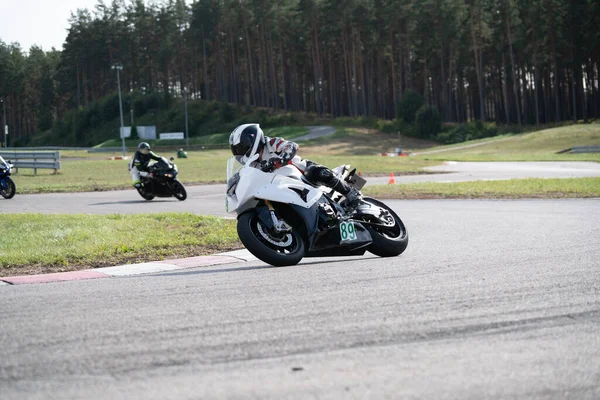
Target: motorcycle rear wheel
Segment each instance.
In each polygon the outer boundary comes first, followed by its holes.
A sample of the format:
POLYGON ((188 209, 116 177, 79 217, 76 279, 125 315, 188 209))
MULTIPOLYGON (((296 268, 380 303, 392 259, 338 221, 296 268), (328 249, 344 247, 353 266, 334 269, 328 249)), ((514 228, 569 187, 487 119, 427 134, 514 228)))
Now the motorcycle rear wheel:
POLYGON ((145 192, 146 191, 142 188, 137 188, 137 190, 141 197, 148 201, 150 201, 154 199, 155 197, 153 194, 145 192))
POLYGON ((14 197, 16 193, 16 186, 10 177, 6 177, 5 180, 5 186, 4 186, 0 184, 0 195, 6 199, 10 199, 14 197))
POLYGON ((249 211, 239 216, 237 224, 237 230, 239 238, 246 248, 256 257, 265 262, 274 266, 289 266, 298 264, 305 254, 305 243, 300 233, 295 229, 288 233, 276 235, 270 232, 261 222, 256 211, 249 211))

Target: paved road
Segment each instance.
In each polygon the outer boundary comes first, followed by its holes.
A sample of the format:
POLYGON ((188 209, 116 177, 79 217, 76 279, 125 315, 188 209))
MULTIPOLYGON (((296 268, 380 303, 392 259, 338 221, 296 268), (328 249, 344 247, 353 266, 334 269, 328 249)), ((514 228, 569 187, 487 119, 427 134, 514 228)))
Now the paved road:
POLYGON ((223 216, 228 216, 225 210, 225 184, 211 185, 191 186, 187 187, 188 196, 187 200, 181 202, 173 198, 156 198, 150 202, 141 198, 135 190, 75 193, 63 194, 59 193, 36 195, 18 195, 10 201, 0 201, 0 213, 16 213, 27 212, 50 213, 87 213, 94 214, 172 212, 191 212, 201 214, 207 214, 223 216))
MULTIPOLYGON (((40 212, 45 213, 89 213, 98 214, 121 213, 174 212, 185 211, 202 214, 212 214, 222 216, 229 216, 225 211, 224 191, 226 187, 222 184, 188 187, 188 200, 180 202, 173 198, 167 199, 156 199, 150 202, 143 200, 134 190, 84 193, 28 195, 19 195, 9 202, 0 198, 0 213, 40 212)), ((397 183, 431 182, 454 182, 493 179, 534 178, 558 178, 600 176, 600 163, 586 162, 537 162, 525 163, 509 162, 485 163, 459 162, 427 168, 431 172, 442 172, 438 174, 403 176, 394 177, 397 183)), ((367 185, 388 183, 389 177, 369 177, 367 185)))
MULTIPOLYGON (((567 178, 600 177, 600 163, 590 162, 447 162, 441 165, 423 168, 431 174, 421 175, 402 176, 394 178, 397 183, 440 182, 458 182, 484 180, 501 180, 531 178, 567 178)), ((389 182, 389 177, 374 177, 369 179, 369 184, 382 184, 389 182)))
POLYGON ((322 137, 329 136, 336 132, 336 130, 334 127, 326 126, 309 126, 309 133, 306 135, 292 139, 296 142, 299 141, 303 141, 317 138, 322 137))
POLYGON ((405 255, 387 260, 374 257, 306 260, 296 267, 272 268, 256 262, 144 276, 26 286, 0 286, 0 399, 161 399, 168 398, 347 399, 416 398, 453 399, 600 399, 600 200, 523 201, 397 201, 388 202, 404 217, 412 237, 405 255))
POLYGON ((411 154, 415 156, 422 155, 435 154, 448 151, 452 151, 459 150, 476 147, 484 146, 490 144, 497 144, 497 143, 513 139, 515 138, 512 136, 498 139, 497 138, 489 141, 482 142, 465 145, 456 146, 435 150, 415 152, 411 154))

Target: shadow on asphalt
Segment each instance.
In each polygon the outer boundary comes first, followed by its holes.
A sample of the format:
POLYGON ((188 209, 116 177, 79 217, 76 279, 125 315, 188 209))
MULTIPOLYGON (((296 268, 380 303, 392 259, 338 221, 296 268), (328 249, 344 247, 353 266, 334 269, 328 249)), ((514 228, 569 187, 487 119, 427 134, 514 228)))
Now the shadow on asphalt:
MULTIPOLYGON (((139 200, 129 200, 123 201, 107 202, 93 203, 88 205, 93 206, 110 205, 119 204, 129 204, 150 203, 160 203, 169 202, 169 200, 153 200, 149 201, 147 200, 141 199, 139 200)), ((175 200, 177 199, 172 199, 175 200)))
POLYGON ((358 258, 354 257, 349 257, 348 259, 336 260, 329 260, 306 262, 302 262, 294 266, 278 267, 270 265, 260 265, 243 267, 219 269, 201 270, 173 272, 153 274, 153 276, 186 276, 208 274, 226 273, 233 272, 238 272, 254 270, 288 268, 294 268, 327 263, 346 263, 354 259, 360 259, 361 261, 381 258, 376 256, 370 257, 362 257, 358 258))

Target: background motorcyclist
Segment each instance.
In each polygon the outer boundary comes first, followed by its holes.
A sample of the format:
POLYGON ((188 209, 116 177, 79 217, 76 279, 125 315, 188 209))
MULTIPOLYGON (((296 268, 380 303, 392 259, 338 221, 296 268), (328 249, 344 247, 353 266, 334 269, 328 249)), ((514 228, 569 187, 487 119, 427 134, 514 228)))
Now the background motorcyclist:
POLYGON ((234 156, 240 157, 240 162, 244 163, 256 154, 260 155, 255 167, 259 167, 265 171, 271 171, 285 165, 293 165, 301 171, 308 181, 316 185, 321 185, 329 187, 342 194, 347 200, 348 205, 355 207, 360 201, 361 197, 360 192, 346 182, 339 179, 332 170, 315 162, 304 159, 296 155, 299 147, 296 143, 277 137, 272 138, 265 136, 259 124, 245 124, 234 129, 229 138, 230 147, 234 156))
POLYGON ((138 145, 138 149, 129 165, 129 168, 132 179, 132 184, 138 189, 141 185, 140 176, 144 177, 149 175, 149 171, 148 167, 151 160, 159 161, 161 158, 151 151, 150 145, 146 142, 143 142, 138 145))

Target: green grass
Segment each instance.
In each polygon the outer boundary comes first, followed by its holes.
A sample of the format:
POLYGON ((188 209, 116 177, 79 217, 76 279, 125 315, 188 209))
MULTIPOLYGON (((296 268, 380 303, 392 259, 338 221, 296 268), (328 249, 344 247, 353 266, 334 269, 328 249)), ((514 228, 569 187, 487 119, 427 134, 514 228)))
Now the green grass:
POLYGON ((419 157, 430 160, 479 161, 595 161, 600 162, 600 154, 555 154, 559 151, 575 146, 596 145, 600 144, 600 124, 579 124, 548 129, 535 132, 510 136, 506 135, 498 137, 426 149, 429 151, 445 149, 450 150, 433 154, 425 154, 419 157), (479 143, 486 143, 476 147, 464 148, 460 147, 479 143))
MULTIPOLYGON (((111 154, 88 153, 84 151, 70 151, 64 153, 68 158, 64 158, 61 165, 61 169, 56 175, 46 170, 39 170, 37 176, 33 176, 33 170, 27 169, 21 169, 18 174, 12 176, 17 186, 17 194, 65 192, 99 191, 131 188, 131 180, 128 169, 128 160, 106 160, 111 154)), ((388 174, 392 172, 397 175, 419 173, 424 166, 439 164, 438 162, 419 159, 411 157, 331 156, 320 154, 311 154, 311 148, 307 148, 301 155, 330 167, 335 167, 342 164, 350 164, 366 175, 388 174)), ((189 151, 187 159, 175 159, 180 172, 179 178, 184 184, 225 182, 226 172, 226 161, 230 156, 230 152, 226 150, 213 150, 209 151, 189 151)), ((170 157, 176 154, 159 152, 160 156, 170 157)))
POLYGON ((235 221, 213 217, 198 216, 190 213, 174 213, 130 215, 48 215, 26 213, 2 215, 3 232, 0 236, 0 276, 64 271, 168 258, 202 255, 240 247, 235 226, 235 221))
MULTIPOLYGON (((190 137, 189 141, 190 145, 228 145, 228 140, 231 132, 226 132, 224 133, 218 133, 202 136, 190 137)), ((289 139, 291 139, 305 135, 309 132, 309 128, 300 126, 285 126, 287 127, 273 128, 264 130, 267 136, 280 136, 289 139)), ((153 140, 148 142, 153 146, 183 146, 186 144, 185 140, 153 140)), ((111 139, 93 147, 97 148, 110 147, 122 147, 121 139, 111 139)), ((137 140, 126 139, 126 146, 131 149, 136 147, 142 140, 137 140)))
POLYGON ((519 179, 496 181, 483 181, 448 183, 423 183, 368 186, 363 190, 363 194, 380 198, 397 199, 451 198, 494 198, 505 199, 528 198, 583 198, 600 197, 600 178, 571 178, 567 179, 519 179))

